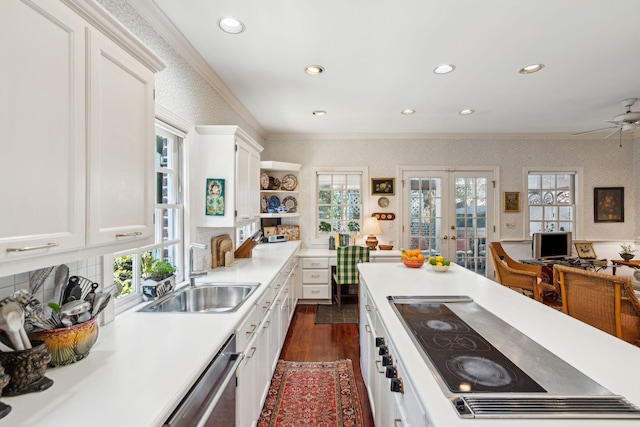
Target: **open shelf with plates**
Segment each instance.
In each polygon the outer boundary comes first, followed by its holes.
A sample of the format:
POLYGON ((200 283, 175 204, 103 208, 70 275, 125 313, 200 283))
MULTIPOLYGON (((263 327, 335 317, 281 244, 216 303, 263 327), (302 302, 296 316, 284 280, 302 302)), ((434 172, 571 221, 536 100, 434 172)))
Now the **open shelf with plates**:
POLYGON ((300 210, 298 204, 298 199, 300 192, 300 170, 302 165, 291 163, 272 161, 261 161, 260 191, 261 201, 261 218, 288 218, 300 216, 300 210))

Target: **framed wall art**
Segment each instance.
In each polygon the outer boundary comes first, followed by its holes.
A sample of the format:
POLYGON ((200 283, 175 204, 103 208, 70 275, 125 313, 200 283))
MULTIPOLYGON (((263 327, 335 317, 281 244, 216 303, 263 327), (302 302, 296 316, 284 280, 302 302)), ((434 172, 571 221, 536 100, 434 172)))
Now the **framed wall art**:
POLYGON ((206 193, 205 214, 208 216, 224 216, 225 212, 225 179, 207 179, 206 181, 206 193))
POLYGON ((511 212, 520 212, 520 192, 504 192, 504 212, 508 213, 511 212))
POLYGON ((592 242, 574 242, 575 247, 579 258, 582 259, 595 259, 597 258, 592 242))
POLYGON ((395 178, 371 178, 371 185, 372 195, 395 195, 395 178))
POLYGON ((594 222, 624 222, 624 187, 596 187, 594 190, 594 222))

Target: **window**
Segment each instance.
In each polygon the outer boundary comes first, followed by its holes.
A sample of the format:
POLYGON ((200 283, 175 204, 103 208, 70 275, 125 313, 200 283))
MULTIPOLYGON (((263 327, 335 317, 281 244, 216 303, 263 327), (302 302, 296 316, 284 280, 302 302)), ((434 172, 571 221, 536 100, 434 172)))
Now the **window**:
POLYGON ((317 207, 316 229, 318 237, 325 236, 334 232, 348 232, 358 235, 361 228, 363 207, 362 195, 363 191, 363 172, 358 170, 340 171, 333 170, 329 171, 316 171, 317 207))
POLYGON ((125 253, 114 254, 113 263, 114 280, 120 282, 123 287, 123 291, 119 299, 132 301, 130 305, 138 302, 143 280, 152 274, 151 269, 155 266, 162 266, 166 269, 167 263, 176 268, 174 272, 177 283, 184 279, 183 264, 183 205, 182 184, 183 178, 182 171, 183 133, 157 120, 156 125, 155 158, 156 185, 155 190, 154 225, 154 243, 125 253))
POLYGON ((529 222, 529 235, 539 232, 572 231, 576 235, 576 180, 577 172, 573 171, 562 172, 557 171, 551 172, 529 171, 527 175, 527 202, 529 222))

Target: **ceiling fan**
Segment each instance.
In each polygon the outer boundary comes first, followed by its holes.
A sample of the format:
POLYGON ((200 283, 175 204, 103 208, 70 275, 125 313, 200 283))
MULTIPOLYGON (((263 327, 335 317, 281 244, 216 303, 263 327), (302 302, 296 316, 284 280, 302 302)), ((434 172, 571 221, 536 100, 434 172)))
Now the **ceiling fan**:
POLYGON ((614 125, 611 126, 573 134, 573 136, 582 135, 607 129, 615 129, 604 138, 606 139, 618 132, 620 133, 620 139, 621 139, 623 131, 632 131, 636 129, 636 126, 640 126, 640 112, 631 111, 631 108, 637 100, 637 98, 630 98, 620 101, 621 105, 626 108, 626 112, 615 116, 612 120, 605 121, 614 125))

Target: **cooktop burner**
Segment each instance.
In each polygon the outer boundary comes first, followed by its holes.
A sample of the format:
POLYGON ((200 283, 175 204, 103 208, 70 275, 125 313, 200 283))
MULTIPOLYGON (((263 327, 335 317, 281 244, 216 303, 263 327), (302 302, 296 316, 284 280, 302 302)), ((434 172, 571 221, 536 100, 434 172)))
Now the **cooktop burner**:
POLYGON ((494 347, 443 303, 396 303, 396 307, 419 343, 440 374, 450 391, 457 392, 546 392, 546 390, 519 368, 510 360, 494 347))

